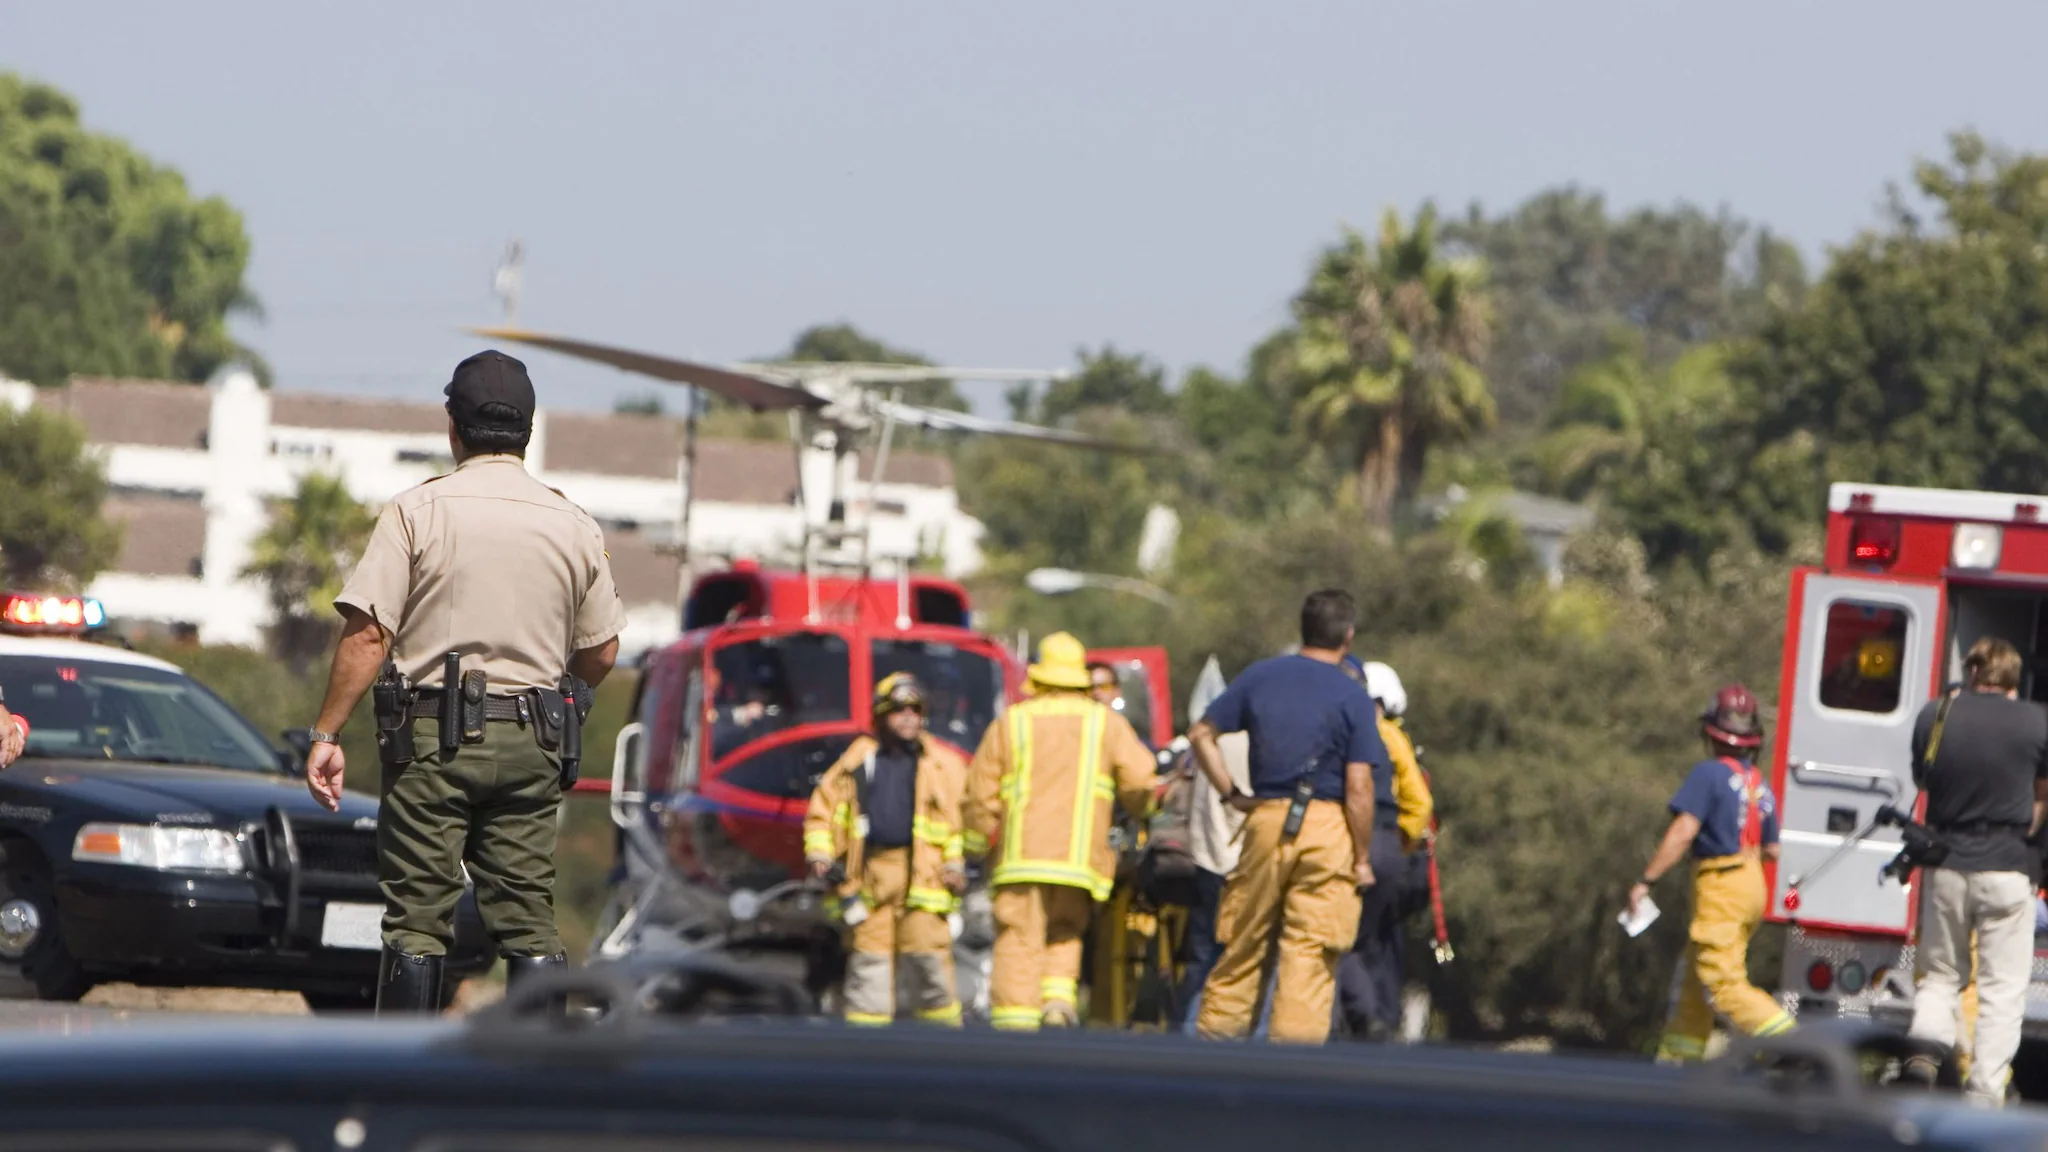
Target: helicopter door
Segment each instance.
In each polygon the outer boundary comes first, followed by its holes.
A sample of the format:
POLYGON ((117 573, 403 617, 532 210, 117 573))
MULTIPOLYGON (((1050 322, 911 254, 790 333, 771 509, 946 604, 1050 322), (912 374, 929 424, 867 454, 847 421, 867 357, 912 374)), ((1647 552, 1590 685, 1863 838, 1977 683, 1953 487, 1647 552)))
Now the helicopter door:
POLYGON ((1141 737, 1156 750, 1170 744, 1175 735, 1168 680, 1168 655, 1165 648, 1155 647, 1092 649, 1087 653, 1090 662, 1107 663, 1116 669, 1122 693, 1121 711, 1141 737))

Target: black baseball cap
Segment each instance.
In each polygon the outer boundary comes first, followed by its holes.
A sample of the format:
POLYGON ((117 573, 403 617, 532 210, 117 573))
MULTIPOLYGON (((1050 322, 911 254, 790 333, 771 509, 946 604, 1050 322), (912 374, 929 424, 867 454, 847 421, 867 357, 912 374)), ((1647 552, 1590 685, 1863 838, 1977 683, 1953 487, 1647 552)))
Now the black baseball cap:
POLYGON ((534 390, 523 362, 492 349, 472 355, 458 364, 444 392, 447 398, 446 409, 458 425, 500 429, 525 429, 531 425, 535 406, 534 390), (486 405, 501 405, 516 412, 516 416, 507 414, 503 409, 487 414, 484 410, 486 405))

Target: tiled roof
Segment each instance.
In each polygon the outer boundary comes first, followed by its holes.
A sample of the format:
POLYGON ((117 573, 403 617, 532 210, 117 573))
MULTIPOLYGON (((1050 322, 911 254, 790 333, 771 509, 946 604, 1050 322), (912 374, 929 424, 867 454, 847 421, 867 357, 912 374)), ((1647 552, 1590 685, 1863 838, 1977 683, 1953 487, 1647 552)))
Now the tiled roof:
POLYGON ((212 394, 205 387, 177 382, 75 377, 63 387, 39 391, 36 404, 72 415, 84 425, 89 442, 203 449, 210 420, 212 394))
POLYGON ((705 440, 699 442, 696 467, 697 499, 731 503, 788 505, 793 502, 798 486, 794 449, 787 444, 765 441, 705 440))
POLYGON ((449 418, 442 404, 368 399, 326 394, 279 392, 272 395, 272 424, 295 427, 401 433, 445 433, 449 418))
POLYGON ((544 466, 546 470, 655 478, 675 478, 681 453, 682 429, 679 421, 657 416, 548 411, 545 417, 544 466))
MULTIPOLYGON (((938 488, 951 488, 955 478, 952 459, 936 454, 892 452, 887 460, 883 479, 883 483, 938 488)), ((864 482, 872 474, 872 458, 870 453, 862 452, 859 465, 859 475, 864 482)))
POLYGON ((678 556, 658 552, 642 533, 608 530, 605 536, 612 574, 622 602, 629 606, 648 603, 673 603, 677 600, 680 570, 678 556))
POLYGON ((138 493, 109 494, 102 507, 107 518, 125 527, 121 552, 113 567, 113 571, 141 575, 188 577, 198 575, 198 565, 204 552, 207 513, 200 501, 138 493))

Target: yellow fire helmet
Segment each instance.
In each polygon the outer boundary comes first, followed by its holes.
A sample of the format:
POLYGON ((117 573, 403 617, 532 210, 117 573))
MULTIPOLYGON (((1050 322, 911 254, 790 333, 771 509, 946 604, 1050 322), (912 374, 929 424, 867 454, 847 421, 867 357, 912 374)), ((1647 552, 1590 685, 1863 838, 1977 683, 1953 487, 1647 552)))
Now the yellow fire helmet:
POLYGON ((899 672, 888 675, 877 683, 875 688, 874 711, 877 717, 883 716, 905 709, 913 709, 923 714, 926 708, 926 699, 921 687, 915 676, 908 672, 899 672))
POLYGON ((1860 642, 1857 653, 1858 674, 1862 679, 1874 681, 1886 681, 1896 676, 1899 664, 1899 645, 1897 641, 1886 637, 1869 637, 1860 642))

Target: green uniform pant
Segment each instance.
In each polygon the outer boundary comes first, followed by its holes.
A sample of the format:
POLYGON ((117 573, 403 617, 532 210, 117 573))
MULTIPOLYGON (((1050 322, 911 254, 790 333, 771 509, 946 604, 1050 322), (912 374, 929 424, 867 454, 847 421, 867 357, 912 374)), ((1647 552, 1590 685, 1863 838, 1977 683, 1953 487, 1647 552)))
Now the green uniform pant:
POLYGON ((497 720, 486 724, 484 741, 442 753, 435 719, 417 720, 413 761, 400 766, 383 766, 378 834, 380 885, 384 901, 383 940, 386 947, 413 955, 446 955, 453 940, 453 914, 463 890, 462 866, 466 860, 482 920, 504 956, 546 956, 564 951, 554 921, 553 896, 560 787, 558 759, 537 747, 531 727, 497 720))

